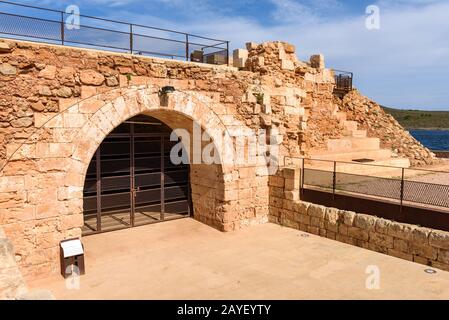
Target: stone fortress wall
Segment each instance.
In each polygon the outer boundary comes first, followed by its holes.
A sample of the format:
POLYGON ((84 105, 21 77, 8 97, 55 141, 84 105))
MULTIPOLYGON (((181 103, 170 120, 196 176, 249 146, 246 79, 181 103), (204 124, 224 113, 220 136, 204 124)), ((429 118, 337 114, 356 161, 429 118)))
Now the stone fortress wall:
MULTIPOLYGON (((132 116, 143 113, 159 118, 172 127, 187 127, 194 121, 199 123, 214 136, 217 131, 232 131, 265 129, 279 145, 279 163, 282 167, 284 157, 309 156, 340 144, 341 140, 381 139, 387 147, 399 145, 391 134, 385 141, 385 134, 391 126, 409 141, 405 151, 397 150, 398 155, 409 156, 412 163, 431 163, 434 156, 395 124, 385 122, 385 127, 374 127, 367 117, 358 119, 360 123, 348 120, 344 109, 349 103, 337 104, 333 95, 334 81, 332 70, 326 69, 322 55, 312 56, 309 63, 297 59, 294 46, 283 42, 249 43, 246 50, 236 51, 235 67, 217 66, 19 41, 2 40, 0 46, 0 224, 15 247, 15 258, 25 278, 33 278, 58 271, 59 240, 80 236, 83 223, 82 204, 84 178, 90 159, 104 137, 114 128, 132 116), (176 90, 167 106, 161 106, 158 91, 169 84, 176 90), (358 130, 357 125, 369 127, 369 134, 377 138, 358 137, 363 130, 358 130), (330 146, 328 140, 337 140, 330 146)), ((192 197, 195 218, 222 231, 236 230, 254 224, 267 222, 270 208, 268 174, 262 163, 250 166, 235 165, 208 167, 199 165, 191 167, 192 185, 192 197)))

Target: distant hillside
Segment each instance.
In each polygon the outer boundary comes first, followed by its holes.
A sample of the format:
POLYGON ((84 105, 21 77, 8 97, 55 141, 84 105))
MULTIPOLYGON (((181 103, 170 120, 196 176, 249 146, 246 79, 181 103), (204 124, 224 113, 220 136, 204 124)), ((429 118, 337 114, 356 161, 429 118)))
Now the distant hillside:
POLYGON ((384 107, 383 108, 386 112, 390 114, 404 127, 408 129, 449 129, 449 111, 434 111, 412 110, 403 110, 384 107))

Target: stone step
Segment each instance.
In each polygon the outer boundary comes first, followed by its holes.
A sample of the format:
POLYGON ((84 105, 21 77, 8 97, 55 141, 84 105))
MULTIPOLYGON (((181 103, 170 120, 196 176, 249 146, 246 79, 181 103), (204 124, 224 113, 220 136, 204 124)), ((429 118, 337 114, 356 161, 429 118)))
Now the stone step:
POLYGON ((343 132, 343 136, 351 137, 362 138, 366 138, 367 136, 367 131, 365 130, 344 130, 343 132))
POLYGON ((353 151, 364 150, 376 150, 380 149, 380 138, 365 138, 347 137, 349 138, 333 139, 329 139, 327 142, 327 151, 332 152, 341 153, 339 152, 349 151, 349 152, 353 151))
POLYGON ((410 160, 407 158, 393 158, 386 160, 376 162, 380 165, 383 165, 396 167, 401 168, 409 168, 410 166, 410 160))
POLYGON ((387 149, 380 149, 376 150, 362 150, 343 152, 316 151, 309 154, 312 159, 324 160, 341 161, 348 161, 350 162, 357 159, 370 159, 375 161, 386 160, 391 159, 391 150, 387 149))
POLYGON ((358 130, 358 123, 355 121, 344 121, 343 125, 346 130, 348 130, 353 131, 358 130))

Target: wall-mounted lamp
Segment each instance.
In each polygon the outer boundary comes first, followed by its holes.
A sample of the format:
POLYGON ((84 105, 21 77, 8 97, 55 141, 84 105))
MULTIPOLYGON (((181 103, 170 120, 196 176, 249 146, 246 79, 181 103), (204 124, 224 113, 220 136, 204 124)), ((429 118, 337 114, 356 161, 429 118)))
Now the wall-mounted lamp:
POLYGON ((160 103, 162 107, 168 107, 169 101, 169 94, 175 92, 175 88, 172 86, 165 86, 160 89, 159 94, 160 99, 160 103))
POLYGON ((164 95, 169 94, 175 92, 175 88, 172 86, 165 86, 163 87, 162 87, 160 91, 160 95, 164 95))

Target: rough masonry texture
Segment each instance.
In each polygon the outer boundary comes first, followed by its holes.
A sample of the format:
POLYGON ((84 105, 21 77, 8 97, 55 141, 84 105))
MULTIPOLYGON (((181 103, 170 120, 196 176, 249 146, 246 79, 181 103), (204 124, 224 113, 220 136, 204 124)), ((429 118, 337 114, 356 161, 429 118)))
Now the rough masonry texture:
POLYGON ((301 169, 297 168, 287 167, 278 172, 278 174, 270 177, 270 211, 269 220, 274 223, 349 244, 392 256, 449 271, 449 232, 426 228, 384 219, 374 216, 317 205, 299 200, 300 191, 299 186, 301 169))
POLYGON ((46 290, 28 290, 24 280, 16 262, 14 248, 2 229, 0 227, 0 300, 53 300, 54 298, 50 291, 46 290))
POLYGON ((401 156, 409 158, 412 164, 419 165, 432 164, 435 160, 431 152, 409 134, 392 116, 388 114, 375 102, 360 94, 357 90, 354 90, 346 95, 342 99, 336 98, 336 104, 340 106, 340 110, 344 111, 348 116, 348 120, 353 120, 360 123, 360 127, 368 131, 368 136, 378 136, 381 140, 381 146, 392 150, 396 156, 401 156))
MULTIPOLYGON (((279 144, 278 162, 282 165, 285 157, 308 156, 312 150, 324 148, 327 139, 341 137, 345 130, 336 114, 342 111, 339 106, 350 106, 350 102, 336 103, 333 94, 335 84, 332 70, 325 68, 323 55, 313 56, 310 62, 299 61, 295 54, 295 47, 282 41, 259 44, 249 43, 247 50, 235 53, 240 68, 209 65, 17 41, 5 41, 1 42, 0 63, 0 224, 15 247, 15 258, 25 278, 41 277, 58 271, 59 245, 60 240, 81 236, 83 221, 83 187, 87 168, 95 151, 109 132, 128 119, 139 114, 147 114, 162 121, 172 128, 183 128, 191 130, 193 122, 199 125, 217 142, 223 132, 238 134, 250 130, 266 129, 273 142, 279 144), (162 101, 158 91, 169 84, 177 90, 169 96, 168 101, 162 101)), ((268 173, 263 159, 256 164, 244 166, 236 164, 218 165, 191 164, 191 188, 194 218, 223 231, 235 230, 248 225, 267 222, 270 208, 268 173)), ((429 153, 395 123, 385 123, 385 127, 376 127, 366 118, 360 118, 360 125, 370 127, 370 135, 382 138, 390 126, 410 140, 406 147, 414 150, 399 153, 409 156, 411 161, 422 163, 433 161, 433 155, 429 153)), ((399 145, 391 135, 388 143, 393 147, 399 145)))

